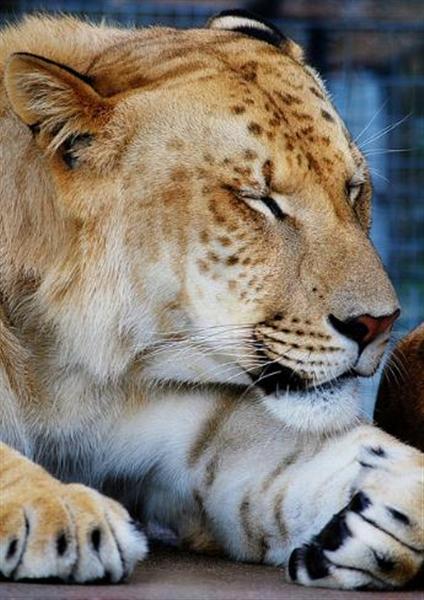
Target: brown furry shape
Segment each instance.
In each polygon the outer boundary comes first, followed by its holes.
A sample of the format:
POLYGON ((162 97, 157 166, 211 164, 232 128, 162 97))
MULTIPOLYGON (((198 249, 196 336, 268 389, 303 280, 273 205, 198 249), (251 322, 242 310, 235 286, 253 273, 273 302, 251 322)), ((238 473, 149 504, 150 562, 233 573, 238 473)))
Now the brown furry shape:
POLYGON ((402 440, 424 451, 424 322, 397 344, 386 367, 380 384, 375 413, 375 419, 377 424, 388 432, 402 440))

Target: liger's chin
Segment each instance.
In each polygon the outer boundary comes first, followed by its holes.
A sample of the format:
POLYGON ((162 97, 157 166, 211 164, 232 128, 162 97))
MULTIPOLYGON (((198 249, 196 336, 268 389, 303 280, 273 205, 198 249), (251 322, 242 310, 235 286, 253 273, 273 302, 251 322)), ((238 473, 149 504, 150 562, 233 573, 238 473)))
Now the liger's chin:
POLYGON ((285 425, 299 432, 326 433, 341 431, 350 427, 361 418, 361 399, 358 378, 345 376, 337 379, 320 386, 296 390, 287 388, 274 391, 264 396, 263 401, 270 412, 285 425))

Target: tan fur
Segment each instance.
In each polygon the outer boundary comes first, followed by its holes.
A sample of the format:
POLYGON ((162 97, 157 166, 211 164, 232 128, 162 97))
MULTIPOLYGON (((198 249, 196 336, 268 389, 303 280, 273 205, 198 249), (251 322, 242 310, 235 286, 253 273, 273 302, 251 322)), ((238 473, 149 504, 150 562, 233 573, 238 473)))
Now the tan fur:
MULTIPOLYGON (((1 449, 12 476, 4 479, 2 514, 7 531, 0 532, 0 568, 8 578, 39 577, 51 574, 86 582, 111 572, 113 581, 120 580, 147 551, 124 509, 93 490, 68 481, 81 481, 101 487, 109 477, 120 500, 129 500, 115 482, 127 476, 137 481, 129 495, 144 517, 169 524, 192 548, 222 548, 233 557, 279 563, 345 506, 357 472, 355 459, 363 440, 349 432, 360 418, 357 400, 350 387, 339 386, 340 402, 306 393, 302 398, 251 393, 249 373, 257 374, 265 361, 290 369, 311 390, 353 369, 369 376, 377 367, 389 335, 380 336, 359 355, 357 345, 329 326, 329 314, 343 321, 359 315, 390 315, 398 308, 395 293, 368 237, 371 188, 366 164, 332 105, 316 72, 303 64, 302 51, 291 41, 278 47, 220 28, 179 31, 170 29, 126 30, 89 24, 72 18, 33 17, 0 32, 0 299, 0 391, 5 408, 0 421, 2 439, 62 478, 63 484, 4 444, 1 449), (339 445, 348 463, 338 465, 350 478, 292 539, 290 530, 290 491, 318 455, 329 469, 327 439, 339 445), (12 536, 35 544, 19 560, 12 536), (286 217, 277 220, 262 200, 271 196, 286 217), (362 185, 354 199, 348 185, 358 178, 362 185), (62 533, 69 541, 68 551, 58 557, 62 533)), ((411 471, 408 510, 417 512, 416 455, 404 449, 411 471)), ((419 562, 406 555, 404 572, 388 583, 400 586, 411 577, 419 562)), ((334 576, 327 585, 349 587, 354 584, 334 576)), ((383 434, 367 431, 370 437, 386 440, 383 434)), ((330 467, 325 483, 336 480, 330 467)))

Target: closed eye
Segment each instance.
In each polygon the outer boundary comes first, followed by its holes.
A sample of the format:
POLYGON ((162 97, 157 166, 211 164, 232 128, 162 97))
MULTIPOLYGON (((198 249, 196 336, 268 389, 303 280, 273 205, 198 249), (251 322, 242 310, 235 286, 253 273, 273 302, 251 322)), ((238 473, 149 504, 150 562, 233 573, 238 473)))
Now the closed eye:
POLYGON ((249 190, 243 191, 236 191, 232 188, 231 191, 240 199, 241 199, 253 209, 269 217, 270 216, 280 221, 284 220, 290 215, 283 211, 278 202, 269 196, 256 194, 249 190))
POLYGON ((287 216, 281 209, 277 202, 273 199, 267 196, 265 197, 261 197, 260 200, 268 209, 273 215, 276 219, 282 220, 287 216))
POLYGON ((361 195, 363 191, 364 185, 365 184, 361 182, 359 183, 348 183, 346 186, 346 192, 349 200, 351 204, 354 204, 356 201, 361 195))

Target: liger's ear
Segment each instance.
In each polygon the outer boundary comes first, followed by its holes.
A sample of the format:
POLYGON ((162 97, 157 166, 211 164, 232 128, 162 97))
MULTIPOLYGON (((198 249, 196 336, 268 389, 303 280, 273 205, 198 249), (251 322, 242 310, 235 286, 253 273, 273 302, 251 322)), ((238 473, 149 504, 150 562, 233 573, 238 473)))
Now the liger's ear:
POLYGON ((211 18, 208 23, 208 28, 235 31, 268 43, 279 48, 298 62, 303 63, 304 58, 302 49, 298 45, 288 38, 276 27, 264 19, 244 10, 237 9, 235 10, 226 10, 211 18))
POLYGON ((12 108, 21 120, 33 130, 42 134, 51 150, 55 150, 64 142, 74 136, 94 132, 106 121, 111 110, 111 104, 99 95, 90 84, 89 79, 70 68, 41 57, 26 53, 16 53, 11 56, 7 63, 4 77, 5 87, 12 108))

